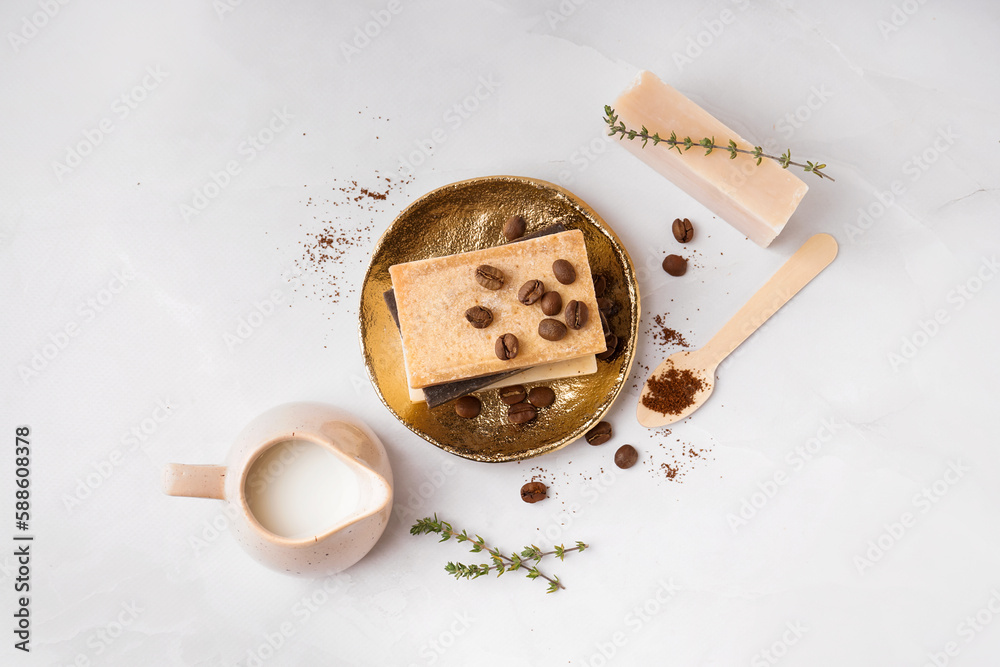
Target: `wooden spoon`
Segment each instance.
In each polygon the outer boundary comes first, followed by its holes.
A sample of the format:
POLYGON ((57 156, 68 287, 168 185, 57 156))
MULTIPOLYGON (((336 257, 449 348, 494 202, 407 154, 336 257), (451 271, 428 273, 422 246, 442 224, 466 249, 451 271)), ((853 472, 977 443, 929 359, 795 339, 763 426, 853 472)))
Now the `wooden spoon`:
POLYGON ((719 364, 790 299, 833 261, 838 251, 837 241, 828 234, 817 234, 808 239, 769 280, 705 346, 697 350, 679 352, 670 356, 651 373, 644 386, 637 409, 637 417, 640 424, 648 428, 656 428, 674 423, 689 416, 706 401, 714 389, 715 373, 719 364), (652 392, 650 383, 671 369, 675 369, 682 377, 686 375, 683 371, 688 370, 701 382, 701 387, 694 393, 693 402, 674 414, 665 414, 649 408, 643 402, 652 392))

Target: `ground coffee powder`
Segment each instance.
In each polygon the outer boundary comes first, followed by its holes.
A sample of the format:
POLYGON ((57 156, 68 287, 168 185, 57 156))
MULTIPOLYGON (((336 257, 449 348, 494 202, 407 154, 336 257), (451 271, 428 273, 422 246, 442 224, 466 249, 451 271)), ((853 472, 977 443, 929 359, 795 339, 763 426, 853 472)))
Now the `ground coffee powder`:
POLYGON ((642 397, 642 405, 655 412, 662 414, 678 414, 694 403, 694 398, 704 387, 704 382, 696 375, 687 369, 679 370, 672 365, 666 371, 657 376, 650 377, 648 381, 649 393, 642 397))

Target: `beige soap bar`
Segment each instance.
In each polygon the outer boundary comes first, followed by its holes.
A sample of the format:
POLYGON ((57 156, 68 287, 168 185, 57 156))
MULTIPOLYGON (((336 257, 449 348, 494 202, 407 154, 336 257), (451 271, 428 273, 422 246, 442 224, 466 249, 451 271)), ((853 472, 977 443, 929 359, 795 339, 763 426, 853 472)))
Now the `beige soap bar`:
MULTIPOLYGON (((662 143, 654 147, 650 141, 644 149, 641 141, 624 139, 620 143, 649 165, 760 246, 767 247, 782 229, 809 187, 793 173, 771 160, 765 159, 757 166, 752 156, 741 154, 732 160, 728 151, 716 150, 706 157, 704 149, 693 148, 682 154, 662 143)), ((755 147, 697 105, 648 71, 641 71, 630 88, 615 101, 614 109, 627 128, 638 130, 644 125, 649 132, 668 138, 673 130, 679 138, 689 136, 696 141, 704 137, 715 138, 716 145, 727 145, 731 138, 739 148, 751 150, 755 147)))
MULTIPOLYGON (((594 374, 597 370, 597 361, 595 356, 586 356, 552 363, 526 369, 519 373, 504 378, 484 387, 476 392, 493 390, 512 385, 551 381, 559 379, 594 374)), ((408 388, 411 403, 427 402, 423 389, 408 388)))
MULTIPOLYGON (((472 252, 394 265, 389 270, 396 298, 408 385, 416 388, 503 371, 530 367, 604 352, 605 346, 583 234, 578 229, 472 252), (526 307, 516 297, 522 284, 533 279, 542 280, 546 291, 559 291, 564 305, 575 299, 586 304, 589 315, 586 325, 580 330, 569 330, 563 339, 556 341, 543 340, 537 333, 539 321, 546 318, 538 303, 526 307), (487 264, 503 271, 506 277, 503 288, 490 290, 480 285, 475 278, 476 267, 487 264), (519 352, 513 360, 499 360, 495 353, 495 339, 506 333, 513 333, 519 340, 519 352), (465 318, 465 311, 476 304, 492 310, 493 322, 488 328, 476 329, 465 318), (553 275, 552 264, 557 259, 565 259, 573 265, 577 276, 573 284, 561 285, 553 275)), ((564 322, 562 313, 552 317, 564 322)))

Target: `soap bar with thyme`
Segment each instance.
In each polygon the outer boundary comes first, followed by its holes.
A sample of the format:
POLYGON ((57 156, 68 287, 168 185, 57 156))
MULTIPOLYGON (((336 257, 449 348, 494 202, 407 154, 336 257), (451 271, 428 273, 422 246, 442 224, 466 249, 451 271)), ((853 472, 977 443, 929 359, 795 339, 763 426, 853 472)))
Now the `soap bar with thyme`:
MULTIPOLYGON (((752 156, 741 154, 732 160, 728 151, 717 149, 705 156, 705 149, 696 146, 683 153, 663 143, 654 146, 651 140, 643 149, 643 141, 626 139, 619 141, 623 146, 757 244, 766 248, 781 231, 808 189, 807 185, 794 174, 773 161, 765 159, 758 165, 752 156)), ((646 127, 648 131, 667 138, 674 131, 678 138, 690 137, 696 142, 705 137, 714 139, 716 144, 725 145, 734 140, 738 148, 752 150, 754 146, 689 99, 648 71, 641 71, 630 87, 616 100, 614 107, 620 121, 632 130, 646 127)))

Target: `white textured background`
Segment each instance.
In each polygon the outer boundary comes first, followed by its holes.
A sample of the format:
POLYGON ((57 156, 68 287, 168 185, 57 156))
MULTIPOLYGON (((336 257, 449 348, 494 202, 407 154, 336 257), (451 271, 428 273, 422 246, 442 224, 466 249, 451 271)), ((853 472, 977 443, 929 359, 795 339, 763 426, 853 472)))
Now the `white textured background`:
MULTIPOLYGON (((160 3, 11 0, 0 10, 0 282, 3 296, 0 428, 9 445, 0 459, 0 540, 13 535, 13 431, 21 423, 32 429, 33 653, 22 655, 5 629, 0 663, 62 665, 837 665, 996 665, 1000 655, 1000 592, 996 431, 1000 150, 1000 9, 995 2, 620 2, 276 2, 225 0, 160 3), (357 291, 371 246, 399 210, 417 196, 450 181, 497 173, 533 176, 565 185, 593 206, 625 239, 640 273, 644 309, 638 360, 652 366, 672 349, 651 343, 651 317, 660 313, 693 344, 702 345, 810 234, 827 230, 842 243, 837 261, 724 364, 711 403, 668 436, 637 427, 631 386, 610 414, 617 436, 600 449, 581 443, 529 463, 485 466, 446 455, 400 427, 378 401, 366 378, 356 336, 357 291), (237 547, 218 502, 165 497, 158 486, 164 462, 220 462, 242 425, 266 408, 292 400, 323 400, 352 411, 372 426, 389 448, 397 481, 394 520, 369 558, 327 582, 291 578, 262 569, 237 547), (603 136, 602 111, 642 68, 653 70, 750 139, 827 163, 836 184, 806 177, 812 189, 772 249, 756 247, 603 136), (593 550, 549 566, 569 587, 555 596, 520 576, 455 583, 441 570, 446 560, 475 560, 457 545, 407 535, 412 518, 433 511, 508 548, 585 539, 593 550), (669 280, 658 265, 673 243, 666 226, 676 216, 692 218, 698 229, 687 276, 669 280), (351 240, 339 262, 321 266, 302 258, 317 234, 332 227, 351 240), (534 472, 550 483, 553 498, 530 507, 516 493, 534 472), (613 473, 612 451, 630 441, 644 457, 635 469, 613 473), (253 152, 243 143, 274 123, 270 142, 253 152), (680 482, 665 479, 660 464, 681 465, 680 482), (389 194, 384 202, 357 195, 361 187, 389 194), (238 174, 219 177, 231 160, 238 174)), ((12 550, 0 560, 0 608, 10 624, 15 598, 12 550)))

